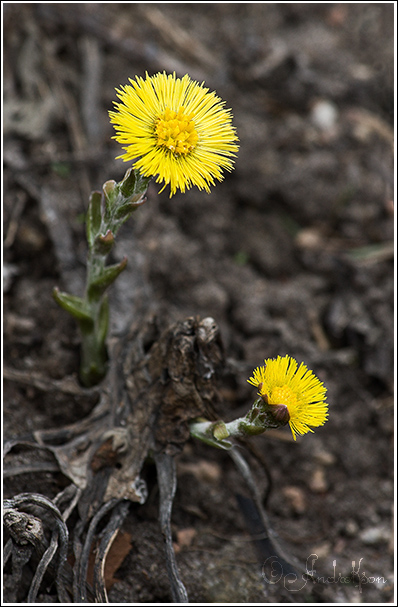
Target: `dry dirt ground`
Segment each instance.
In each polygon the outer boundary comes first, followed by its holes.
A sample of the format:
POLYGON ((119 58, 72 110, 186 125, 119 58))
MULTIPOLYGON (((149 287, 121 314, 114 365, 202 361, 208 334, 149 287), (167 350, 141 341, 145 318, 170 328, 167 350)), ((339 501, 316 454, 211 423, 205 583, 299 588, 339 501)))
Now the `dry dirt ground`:
MULTIPOLYGON (((294 443, 287 431, 271 432, 253 440, 273 480, 266 508, 272 526, 286 550, 323 577, 324 583, 302 582, 300 592, 293 592, 288 578, 270 585, 261 573, 267 555, 253 539, 243 499, 244 485, 228 454, 190 440, 177 458, 178 488, 171 519, 180 576, 193 603, 351 602, 375 604, 393 601, 393 577, 393 267, 393 3, 354 4, 314 3, 110 4, 4 3, 4 438, 14 438, 39 429, 58 427, 86 417, 96 401, 83 395, 73 397, 55 387, 78 372, 79 337, 73 321, 51 299, 54 285, 80 294, 86 249, 82 219, 90 192, 109 179, 121 180, 127 166, 114 158, 119 152, 107 114, 118 86, 132 77, 165 70, 189 75, 217 92, 232 110, 241 145, 234 172, 208 194, 193 190, 170 199, 151 183, 147 203, 121 231, 115 261, 127 253, 130 267, 113 291, 112 333, 120 331, 134 311, 137 279, 145 282, 153 306, 174 322, 190 316, 213 317, 219 326, 230 371, 220 389, 222 414, 229 420, 244 412, 255 395, 246 380, 264 358, 287 354, 304 361, 327 385, 330 419, 324 427, 294 443)), ((109 555, 106 577, 110 603, 171 603, 171 598, 158 522, 156 481, 149 465, 147 473, 150 492, 146 505, 133 504, 109 555)), ((68 484, 61 473, 36 470, 4 478, 4 497, 32 491, 52 498, 68 484)), ((15 588, 10 565, 5 570, 5 602, 24 602, 32 572, 27 563, 22 584, 15 588)), ((54 585, 47 577, 39 592, 37 602, 57 601, 54 585)), ((32 468, 39 459, 37 451, 16 450, 14 456, 32 468)), ((268 482, 263 468, 251 460, 260 491, 265 492, 268 482)))

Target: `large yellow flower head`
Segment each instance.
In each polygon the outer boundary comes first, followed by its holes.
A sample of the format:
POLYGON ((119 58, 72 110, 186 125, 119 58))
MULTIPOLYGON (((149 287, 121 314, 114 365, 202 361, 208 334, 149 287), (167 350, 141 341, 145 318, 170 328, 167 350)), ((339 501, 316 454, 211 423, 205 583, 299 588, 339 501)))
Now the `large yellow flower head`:
POLYGON ((194 185, 209 192, 209 185, 214 185, 214 179, 221 181, 223 177, 223 170, 231 170, 233 166, 233 158, 238 150, 236 131, 231 123, 232 116, 230 110, 224 109, 224 102, 213 92, 186 76, 177 79, 175 73, 167 75, 165 72, 144 78, 129 79, 131 85, 122 86, 116 90, 121 103, 114 102, 116 110, 108 113, 116 132, 115 139, 124 146, 125 153, 118 157, 126 161, 135 161, 134 166, 146 177, 158 175, 156 181, 170 186, 170 197, 179 189, 183 192, 194 185))
POLYGON ((286 406, 288 414, 287 416, 294 440, 296 440, 296 435, 302 435, 313 431, 311 427, 320 427, 327 421, 328 413, 328 407, 326 401, 326 389, 323 384, 306 365, 301 363, 299 367, 296 361, 288 355, 283 357, 279 356, 275 359, 266 359, 264 366, 256 368, 248 382, 259 388, 259 394, 269 406, 276 405, 286 406))

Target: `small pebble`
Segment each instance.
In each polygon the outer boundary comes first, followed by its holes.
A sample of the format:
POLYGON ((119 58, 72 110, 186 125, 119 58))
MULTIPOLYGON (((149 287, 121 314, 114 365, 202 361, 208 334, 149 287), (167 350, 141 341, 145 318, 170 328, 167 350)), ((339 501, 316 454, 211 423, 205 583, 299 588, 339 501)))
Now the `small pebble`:
POLYGON ((320 129, 324 131, 328 131, 332 130, 335 126, 337 122, 338 116, 338 111, 335 105, 331 102, 327 100, 321 99, 315 102, 311 110, 310 118, 313 124, 320 129))
POLYGON ((346 535, 350 537, 355 537, 358 533, 359 529, 358 525, 354 519, 350 519, 346 522, 345 529, 346 535))
POLYGON ((314 471, 311 478, 310 477, 309 486, 312 491, 316 493, 325 493, 328 489, 328 484, 326 480, 325 471, 323 467, 318 466, 314 471))
POLYGON ((335 464, 336 462, 336 458, 334 454, 328 451, 321 449, 323 450, 316 451, 315 455, 314 457, 317 462, 318 463, 324 466, 330 466, 335 464))
POLYGON ((307 510, 307 505, 305 495, 303 490, 297 486, 289 485, 282 488, 282 493, 288 501, 293 509, 297 514, 302 514, 307 510))
POLYGON ((391 538, 391 530, 384 526, 379 526, 375 527, 369 527, 361 531, 359 536, 363 543, 368 545, 372 545, 380 543, 389 542, 391 538))

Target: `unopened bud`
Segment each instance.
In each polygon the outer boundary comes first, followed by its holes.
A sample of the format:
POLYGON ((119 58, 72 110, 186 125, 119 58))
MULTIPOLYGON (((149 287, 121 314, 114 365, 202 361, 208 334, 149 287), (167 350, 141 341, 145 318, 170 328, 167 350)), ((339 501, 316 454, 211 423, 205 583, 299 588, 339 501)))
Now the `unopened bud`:
POLYGON ((274 419, 280 423, 280 425, 285 425, 289 422, 290 418, 290 416, 289 411, 287 406, 282 404, 278 404, 276 405, 270 405, 269 409, 269 413, 271 414, 274 419))

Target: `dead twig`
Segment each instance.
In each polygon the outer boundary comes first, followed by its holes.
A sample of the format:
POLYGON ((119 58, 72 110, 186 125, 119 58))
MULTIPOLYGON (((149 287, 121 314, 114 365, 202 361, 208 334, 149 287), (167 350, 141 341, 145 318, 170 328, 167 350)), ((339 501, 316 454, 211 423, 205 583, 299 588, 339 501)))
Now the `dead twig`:
POLYGON ((187 592, 184 585, 179 576, 175 556, 172 539, 171 526, 171 515, 173 500, 175 495, 177 484, 175 461, 172 457, 164 453, 158 453, 155 457, 160 496, 159 518, 161 530, 165 543, 166 559, 168 574, 171 585, 173 602, 176 603, 185 603, 189 602, 187 592))
POLYGON ((261 544, 264 551, 262 558, 273 557, 284 575, 294 575, 298 576, 298 572, 306 572, 305 567, 297 563, 292 564, 292 557, 287 556, 277 540, 276 534, 273 530, 267 515, 262 504, 261 496, 254 478, 248 464, 238 449, 234 447, 228 452, 240 473, 244 479, 251 494, 252 502, 255 507, 250 517, 254 521, 257 517, 257 523, 255 533, 255 537, 260 537, 261 544))
MULTIPOLYGON (((65 562, 67 545, 65 520, 77 505, 79 518, 73 532, 74 569, 67 586, 75 602, 107 602, 104 574, 105 559, 127 513, 129 501, 144 503, 147 496, 146 484, 141 478, 141 472, 148 454, 155 454, 161 498, 160 507, 160 524, 165 540, 168 569, 173 598, 178 602, 188 602, 186 590, 179 577, 172 544, 170 520, 176 485, 176 476, 173 455, 179 452, 190 436, 189 420, 204 415, 214 419, 213 404, 217 401, 214 380, 223 362, 223 354, 218 329, 213 319, 190 318, 163 329, 161 321, 151 315, 143 322, 141 318, 134 323, 124 339, 114 339, 110 345, 111 367, 102 388, 100 401, 86 419, 57 429, 35 431, 29 440, 15 439, 6 445, 6 456, 16 446, 31 447, 49 451, 55 458, 59 468, 73 484, 53 500, 32 494, 17 496, 9 506, 36 505, 47 510, 54 518, 56 525, 49 546, 43 546, 29 593, 29 600, 35 600, 46 571, 58 552, 59 568, 65 562), (87 583, 88 565, 93 546, 97 542, 93 591, 87 583), (64 507, 63 517, 59 508, 64 507)), ((47 390, 55 387, 38 376, 14 374, 14 379, 21 379, 47 390)), ((59 569, 56 576, 58 596, 69 600, 59 569)), ((73 383, 59 386, 73 394, 77 388, 73 383)))
POLYGON ((116 505, 111 515, 111 517, 107 525, 101 534, 101 540, 96 552, 94 568, 94 592, 98 603, 108 603, 108 598, 105 585, 105 564, 107 555, 127 515, 130 505, 129 501, 123 501, 116 505))
POLYGON ((28 602, 34 602, 42 580, 45 573, 56 552, 58 552, 58 560, 55 578, 58 597, 61 603, 70 602, 64 583, 65 576, 63 571, 65 566, 68 552, 68 546, 69 532, 60 511, 50 499, 40 494, 24 493, 4 501, 5 515, 5 520, 14 544, 13 551, 13 575, 19 578, 22 574, 22 567, 30 560, 34 548, 42 556, 30 586, 28 594, 28 602), (39 519, 22 511, 32 507, 41 509, 50 515, 52 522, 56 526, 52 530, 52 538, 49 546, 46 545, 43 522, 39 519), (33 549, 24 549, 30 545, 33 549), (20 546, 25 547, 21 552, 20 546))
POLYGON ((3 367, 3 378, 23 385, 33 387, 44 392, 52 392, 75 396, 91 396, 99 393, 99 388, 94 387, 89 389, 82 387, 78 382, 76 376, 69 376, 59 380, 51 379, 37 372, 19 370, 9 367, 3 367))

